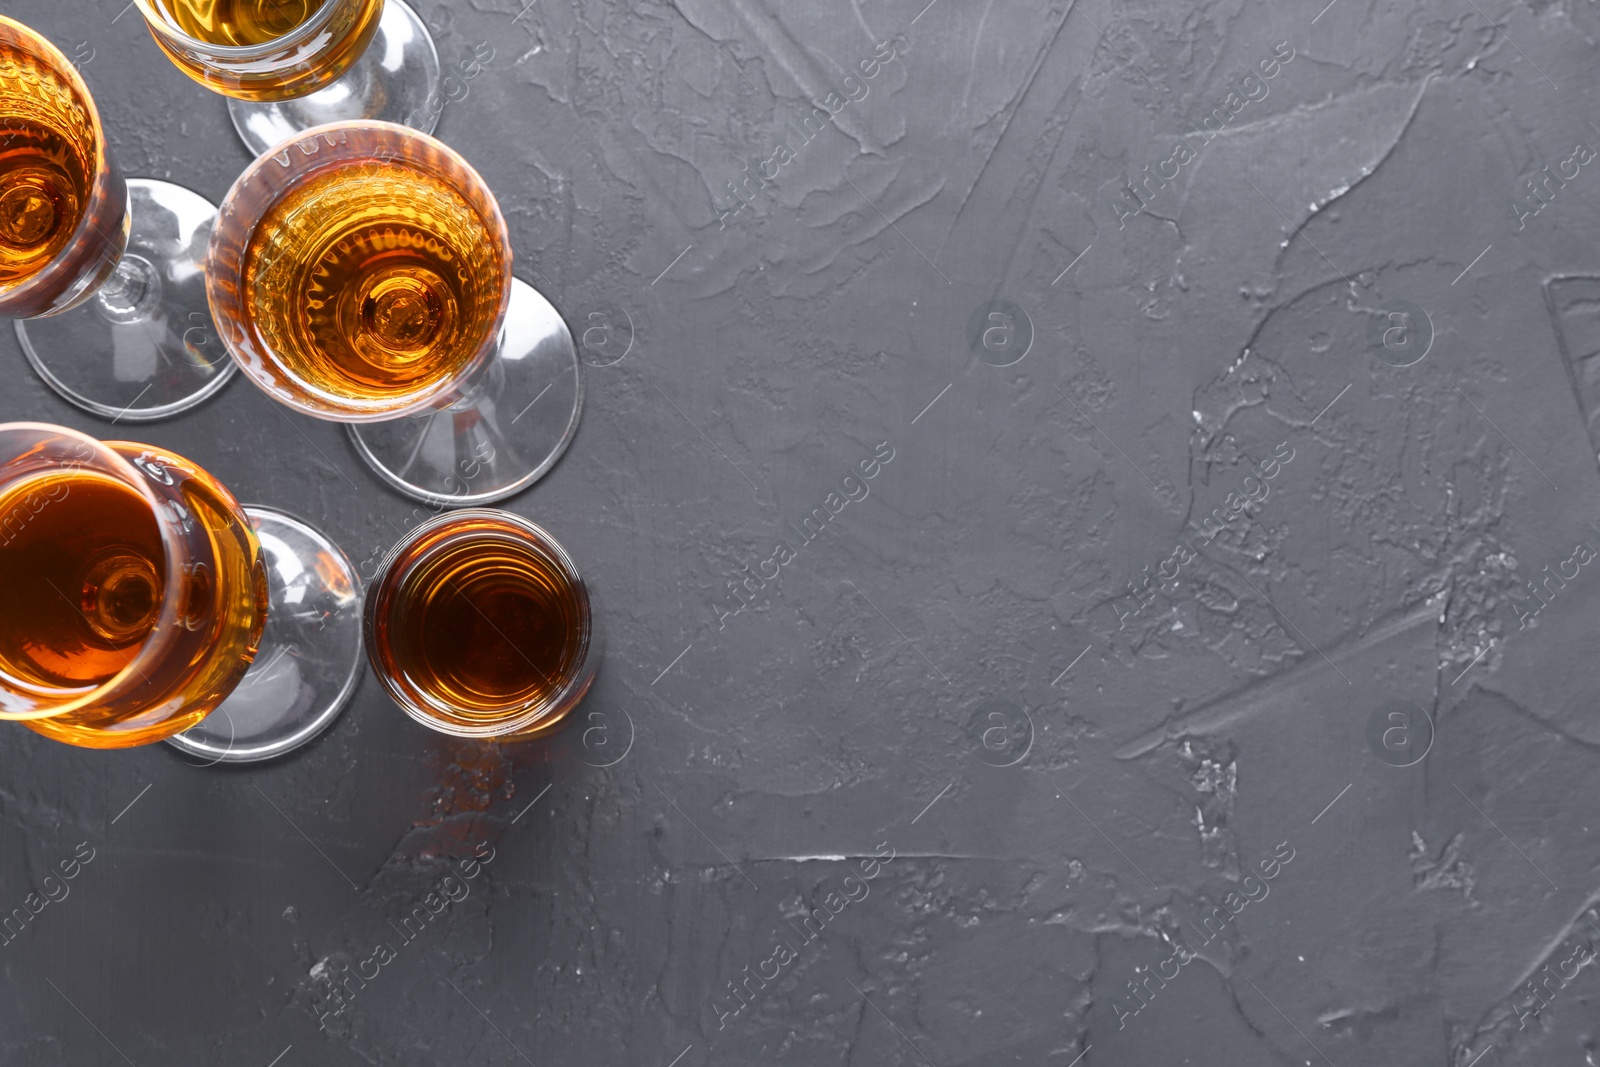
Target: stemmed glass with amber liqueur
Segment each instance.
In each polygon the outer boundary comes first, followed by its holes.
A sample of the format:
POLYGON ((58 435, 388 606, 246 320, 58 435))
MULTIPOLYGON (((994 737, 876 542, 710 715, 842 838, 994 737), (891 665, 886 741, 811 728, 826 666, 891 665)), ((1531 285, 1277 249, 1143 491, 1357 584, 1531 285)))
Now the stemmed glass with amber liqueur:
POLYGON ((87 86, 71 62, 43 36, 14 20, 0 15, 0 317, 12 318, 25 355, 43 380, 68 401, 101 417, 140 422, 173 415, 196 405, 222 387, 235 370, 212 335, 201 265, 216 211, 206 200, 179 185, 147 179, 124 180, 108 151, 101 120, 87 86))
POLYGON ((154 446, 122 441, 102 442, 63 427, 37 423, 0 423, 0 718, 18 720, 49 738, 87 748, 121 748, 168 740, 208 762, 257 760, 284 752, 312 738, 334 718, 354 688, 359 664, 359 590, 343 554, 299 520, 270 508, 243 508, 213 476, 180 456, 154 446))
POLYGON ((508 511, 472 508, 445 513, 418 526, 391 549, 369 591, 364 612, 364 632, 369 661, 384 687, 407 714, 430 729, 457 737, 515 742, 545 735, 559 728, 592 685, 598 666, 600 641, 588 586, 565 549, 543 528, 508 511))
POLYGON ((208 88, 228 96, 229 113, 244 143, 257 155, 303 130, 335 121, 366 120, 394 121, 432 133, 440 113, 440 65, 435 45, 417 13, 402 0, 135 0, 158 46, 186 74, 208 88))
POLYGON ((391 486, 417 499, 439 505, 483 504, 509 497, 542 476, 562 454, 575 433, 584 395, 581 365, 565 322, 541 293, 512 277, 512 253, 505 221, 487 184, 459 155, 432 137, 389 123, 339 123, 298 135, 252 163, 225 198, 206 263, 210 304, 224 342, 247 376, 276 400, 309 415, 347 423, 358 454, 391 486))

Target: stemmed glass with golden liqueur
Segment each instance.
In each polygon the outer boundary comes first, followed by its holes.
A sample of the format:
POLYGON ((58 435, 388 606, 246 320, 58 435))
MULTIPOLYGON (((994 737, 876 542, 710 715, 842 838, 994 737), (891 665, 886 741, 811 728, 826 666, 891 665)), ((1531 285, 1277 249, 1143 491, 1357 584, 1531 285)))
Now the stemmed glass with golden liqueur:
POLYGON ((439 505, 489 503, 529 486, 555 463, 574 435, 583 399, 581 364, 564 320, 541 294, 512 276, 512 252, 505 222, 490 188, 463 158, 434 138, 392 123, 337 123, 298 135, 252 163, 226 196, 209 251, 207 283, 211 306, 225 344, 247 376, 276 400, 309 415, 347 423, 359 455, 391 486, 417 499, 439 505))
POLYGON ((212 335, 201 263, 216 212, 206 200, 179 185, 147 179, 124 180, 108 151, 104 129, 86 83, 70 61, 44 37, 13 19, 0 15, 0 317, 14 319, 18 339, 33 368, 60 395, 85 411, 124 422, 164 418, 194 406, 223 386, 235 370, 212 335))
POLYGON ((0 718, 16 720, 54 740, 91 748, 123 748, 165 740, 212 762, 262 759, 307 741, 334 718, 353 689, 360 660, 358 588, 341 553, 297 519, 271 509, 242 507, 214 477, 184 458, 154 446, 122 441, 103 442, 66 428, 38 423, 0 423, 0 718), (297 674, 289 680, 279 662, 293 656, 297 674))
POLYGON ((513 742, 538 737, 556 730, 588 691, 597 672, 600 642, 587 586, 567 552, 542 527, 504 510, 473 508, 446 513, 416 527, 386 557, 368 595, 363 619, 368 659, 384 687, 407 714, 429 728, 454 736, 513 742))
POLYGON ((370 119, 397 122, 432 133, 440 113, 440 65, 436 48, 423 22, 404 0, 135 0, 158 46, 187 75, 213 91, 227 95, 230 115, 244 143, 257 155, 297 133, 329 122, 370 119))

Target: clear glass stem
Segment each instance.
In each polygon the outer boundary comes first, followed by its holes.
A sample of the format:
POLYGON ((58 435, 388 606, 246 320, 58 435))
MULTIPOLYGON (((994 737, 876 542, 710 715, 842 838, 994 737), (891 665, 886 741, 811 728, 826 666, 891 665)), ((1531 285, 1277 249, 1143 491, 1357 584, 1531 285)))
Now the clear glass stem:
POLYGON ((552 468, 575 436, 584 398, 584 372, 569 330, 557 310, 535 288, 513 278, 511 299, 496 356, 458 386, 455 400, 444 408, 390 421, 347 426, 358 452, 381 478, 409 497, 439 506, 479 505, 502 500, 528 487, 552 468))
POLYGON ((70 403, 100 417, 119 422, 153 421, 189 410, 222 388, 237 370, 213 328, 205 288, 204 260, 217 212, 208 201, 184 187, 150 179, 128 179, 128 242, 119 260, 106 270, 92 296, 68 311, 16 323, 16 333, 30 363, 45 382, 70 403))
POLYGON ((317 92, 287 101, 255 102, 229 98, 228 107, 236 130, 250 151, 258 156, 300 132, 332 122, 374 119, 396 123, 429 133, 435 129, 442 109, 440 61, 433 40, 416 12, 402 0, 388 0, 374 38, 364 53, 339 80, 317 92))
POLYGON ((331 540, 303 521, 275 509, 250 504, 244 508, 261 542, 269 602, 267 623, 254 662, 234 690, 204 721, 167 741, 204 764, 254 762, 286 754, 312 741, 330 726, 347 704, 359 680, 365 660, 361 644, 362 590, 351 562, 331 540))

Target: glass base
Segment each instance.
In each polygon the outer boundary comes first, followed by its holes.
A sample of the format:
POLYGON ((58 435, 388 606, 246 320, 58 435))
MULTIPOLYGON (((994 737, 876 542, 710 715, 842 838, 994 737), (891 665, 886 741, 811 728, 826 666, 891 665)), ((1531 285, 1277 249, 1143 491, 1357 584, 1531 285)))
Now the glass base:
POLYGON ((325 123, 358 120, 381 120, 400 124, 432 134, 443 108, 440 93, 441 66, 434 43, 421 19, 404 0, 387 0, 379 25, 369 47, 340 79, 315 93, 287 101, 253 102, 230 98, 227 103, 236 131, 252 153, 258 156, 294 135, 325 123))
POLYGON ((359 454, 385 482, 414 499, 441 506, 481 505, 503 500, 533 484, 555 464, 574 437, 583 405, 583 372, 572 337, 558 311, 533 287, 513 278, 512 293, 498 352, 481 382, 450 407, 392 421, 346 425, 359 454))
POLYGON ((244 508, 261 541, 269 591, 268 619, 255 661, 232 693, 198 725, 166 742, 209 765, 220 762, 246 763, 269 759, 297 749, 321 734, 338 716, 355 690, 365 659, 362 642, 362 592, 353 567, 340 549, 315 529, 283 512, 258 505, 244 508))
POLYGON ((87 302, 63 313, 15 322, 16 333, 25 355, 41 378, 67 401, 93 414, 119 422, 143 422, 169 417, 194 407, 219 390, 237 370, 213 327, 205 289, 204 260, 218 209, 185 187, 149 179, 127 180, 131 226, 126 252, 110 279, 87 302))

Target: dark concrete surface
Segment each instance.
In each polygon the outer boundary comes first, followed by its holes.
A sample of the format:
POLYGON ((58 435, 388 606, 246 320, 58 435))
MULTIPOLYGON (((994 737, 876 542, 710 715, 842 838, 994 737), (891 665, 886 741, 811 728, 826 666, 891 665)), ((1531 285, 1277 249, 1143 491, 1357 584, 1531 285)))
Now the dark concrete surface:
MULTIPOLYGON (((608 640, 598 683, 569 730, 551 742, 500 749, 434 737, 399 714, 369 677, 337 726, 310 750, 259 768, 194 767, 167 747, 99 754, 0 729, 0 909, 22 905, 64 861, 76 875, 0 954, 0 1065, 16 1065, 1029 1065, 1593 1065, 1600 1061, 1600 862, 1599 576, 1587 562, 1600 547, 1600 5, 1591 0, 1288 3, 680 0, 425 0, 421 8, 457 81, 439 129, 498 189, 526 277, 587 337, 589 404, 575 444, 550 476, 509 505, 554 531, 593 578, 608 640)), ((5 0, 4 8, 81 58, 126 173, 181 181, 217 201, 247 161, 217 99, 170 67, 120 0, 5 0)), ((340 428, 276 410, 244 380, 196 412, 128 433, 195 458, 247 500, 300 512, 368 561, 415 510, 362 469, 340 428)), ((50 419, 105 436, 124 431, 75 413, 30 375, 8 330, 0 338, 0 417, 50 419)))

